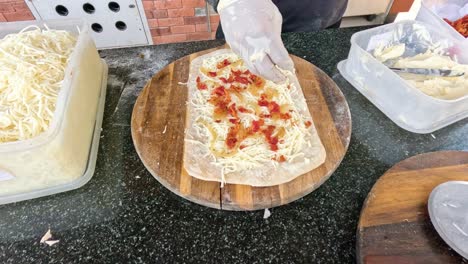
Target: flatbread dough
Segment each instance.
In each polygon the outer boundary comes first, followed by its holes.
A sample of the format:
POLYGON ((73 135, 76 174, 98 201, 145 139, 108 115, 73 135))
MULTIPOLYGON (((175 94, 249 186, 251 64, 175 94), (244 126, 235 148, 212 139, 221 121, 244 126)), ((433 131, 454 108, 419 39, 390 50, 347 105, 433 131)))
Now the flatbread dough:
MULTIPOLYGON (((325 162, 326 153, 313 123, 307 130, 304 139, 305 143, 298 147, 298 155, 294 158, 285 162, 279 162, 274 160, 270 160, 258 166, 244 170, 229 172, 230 170, 220 164, 209 148, 209 137, 200 133, 195 124, 200 117, 208 114, 200 111, 190 101, 200 92, 197 88, 197 79, 201 74, 200 70, 205 59, 231 54, 233 54, 231 50, 223 49, 211 53, 197 58, 191 64, 188 86, 187 121, 185 135, 184 160, 184 167, 189 175, 204 180, 222 182, 224 177, 224 183, 249 185, 254 186, 269 186, 276 185, 288 182, 316 168, 325 162)), ((296 76, 290 73, 289 76, 290 83, 297 89, 291 89, 290 95, 296 107, 297 112, 306 120, 312 120, 304 95, 296 76)))

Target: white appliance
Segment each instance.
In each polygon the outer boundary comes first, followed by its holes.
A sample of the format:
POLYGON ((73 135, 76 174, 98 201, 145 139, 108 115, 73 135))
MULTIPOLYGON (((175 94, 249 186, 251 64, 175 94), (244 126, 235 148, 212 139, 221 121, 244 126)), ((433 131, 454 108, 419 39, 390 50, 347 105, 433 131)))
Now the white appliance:
POLYGON ((88 22, 91 35, 95 42, 98 48, 112 48, 145 45, 152 44, 152 40, 141 0, 42 0, 25 0, 37 20, 45 20, 69 18, 83 18, 88 22))

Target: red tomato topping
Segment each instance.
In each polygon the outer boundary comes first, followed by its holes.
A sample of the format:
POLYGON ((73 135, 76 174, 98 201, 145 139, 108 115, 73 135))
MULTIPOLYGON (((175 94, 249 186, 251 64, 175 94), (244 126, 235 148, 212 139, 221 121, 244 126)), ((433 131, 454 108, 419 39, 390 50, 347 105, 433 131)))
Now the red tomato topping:
POLYGON ((229 108, 229 112, 231 115, 232 116, 237 119, 238 117, 237 111, 236 109, 236 105, 234 102, 229 108))
POLYGON ((283 156, 285 155, 281 155, 278 160, 280 162, 285 162, 286 160, 287 159, 283 156))
POLYGON ((218 86, 220 87, 215 88, 212 93, 218 96, 219 97, 227 96, 226 95, 226 89, 222 86, 218 86))
POLYGON ((278 146, 273 144, 270 144, 270 149, 273 151, 277 151, 278 150, 278 146))
POLYGON ((264 120, 262 119, 261 119, 257 121, 256 120, 252 121, 252 128, 251 128, 254 133, 259 131, 261 126, 265 125, 264 124, 264 120))
POLYGON ((279 141, 278 138, 279 137, 271 137, 269 141, 270 144, 277 145, 279 141))
POLYGON ((261 106, 268 106, 269 104, 267 100, 260 99, 259 101, 258 99, 258 105, 261 106))
POLYGON ((197 84, 197 88, 200 90, 205 90, 207 89, 207 85, 205 83, 201 82, 201 80, 199 76, 198 76, 196 80, 197 84))
POLYGON ((268 108, 271 114, 278 113, 280 113, 280 106, 275 102, 273 101, 268 104, 268 108))
POLYGON ((208 72, 208 75, 211 77, 216 77, 217 75, 217 73, 215 72, 208 72))
POLYGON ((241 106, 241 107, 238 108, 239 112, 244 113, 252 113, 252 111, 241 106))
POLYGON ((215 120, 216 123, 221 123, 221 120, 217 119, 219 120, 215 120))
POLYGON ((270 118, 273 116, 269 114, 262 114, 264 113, 260 114, 260 117, 263 118, 270 118))
POLYGON ((227 106, 222 102, 221 102, 217 104, 214 110, 214 114, 219 116, 220 115, 225 115, 227 112, 227 106))
POLYGON ((243 88, 238 86, 232 85, 231 84, 231 89, 236 90, 234 91, 240 92, 244 90, 243 88))
POLYGON ((239 124, 237 124, 229 128, 228 134, 226 140, 226 144, 230 150, 231 149, 234 148, 238 141, 237 137, 237 133, 238 133, 240 128, 239 124))
POLYGON ((276 127, 272 125, 269 125, 266 129, 262 130, 262 132, 265 136, 268 142, 270 142, 271 138, 271 136, 273 133, 276 127))
POLYGON ((232 75, 227 79, 223 77, 218 78, 224 83, 227 84, 229 83, 233 83, 234 81, 234 79, 232 75))
POLYGON ((237 138, 233 137, 228 137, 226 140, 226 144, 230 150, 231 149, 234 148, 237 142, 237 138))
POLYGON ((306 121, 305 124, 306 128, 309 128, 312 124, 312 122, 310 121, 306 121))
POLYGON ((261 106, 268 106, 269 104, 268 100, 266 100, 266 95, 264 94, 262 94, 260 99, 258 101, 258 105, 261 106))
POLYGON ((264 84, 265 83, 263 79, 256 75, 252 74, 249 76, 252 82, 253 83, 258 87, 262 87, 264 84))
POLYGON ((280 113, 280 118, 284 120, 287 120, 291 118, 291 115, 288 113, 286 113, 282 114, 284 113, 280 113))
POLYGON ((247 85, 251 83, 250 82, 246 77, 236 76, 235 75, 234 79, 236 82, 247 85))
POLYGON ((218 63, 217 66, 218 69, 221 69, 225 67, 230 65, 231 63, 229 60, 225 59, 223 61, 218 63))
POLYGON ((228 92, 223 86, 219 86, 212 91, 212 95, 210 99, 209 98, 209 102, 215 106, 214 113, 215 115, 222 116, 226 115, 228 111, 228 106, 231 101, 231 98, 228 92))
POLYGON ((240 120, 235 118, 231 118, 230 120, 229 118, 229 122, 234 123, 232 124, 236 124, 240 122, 240 120))
POLYGON ((241 146, 238 148, 242 150, 243 149, 247 147, 245 145, 241 145, 241 146))

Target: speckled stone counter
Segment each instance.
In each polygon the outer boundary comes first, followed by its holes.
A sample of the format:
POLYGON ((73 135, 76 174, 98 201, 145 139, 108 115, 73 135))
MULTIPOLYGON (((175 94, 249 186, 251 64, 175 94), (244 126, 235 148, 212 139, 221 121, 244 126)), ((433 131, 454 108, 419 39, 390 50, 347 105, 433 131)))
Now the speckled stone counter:
POLYGON ((439 150, 468 150, 468 119, 429 135, 419 135, 406 132, 395 125, 351 86, 337 73, 336 64, 347 57, 350 36, 361 29, 351 28, 304 34, 286 34, 284 38, 288 51, 313 63, 332 76, 347 98, 352 113, 353 129, 350 148, 341 165, 328 181, 313 193, 288 205, 272 209, 271 217, 263 220, 263 211, 251 212, 227 212, 203 207, 184 200, 164 188, 148 173, 135 152, 130 133, 130 120, 133 105, 146 80, 165 65, 181 57, 197 51, 222 45, 221 41, 214 41, 111 50, 100 52, 109 65, 108 91, 103 128, 95 175, 89 183, 80 189, 35 200, 0 206, 0 263, 233 263, 355 263, 355 234, 360 211, 365 197, 377 179, 395 163, 416 154, 439 150), (38 242, 49 227, 60 242, 50 247, 38 242))

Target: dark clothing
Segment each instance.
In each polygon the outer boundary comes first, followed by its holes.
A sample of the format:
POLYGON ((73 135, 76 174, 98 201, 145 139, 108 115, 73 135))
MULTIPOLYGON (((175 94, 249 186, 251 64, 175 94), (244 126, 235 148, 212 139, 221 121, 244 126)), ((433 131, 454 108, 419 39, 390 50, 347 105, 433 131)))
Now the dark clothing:
MULTIPOLYGON (((339 25, 347 6, 347 0, 271 0, 277 6, 283 17, 283 21, 282 32, 309 32, 336 26, 338 22, 339 25)), ((219 0, 206 0, 216 8, 219 0)), ((222 35, 222 30, 218 27, 217 37, 222 35)))

